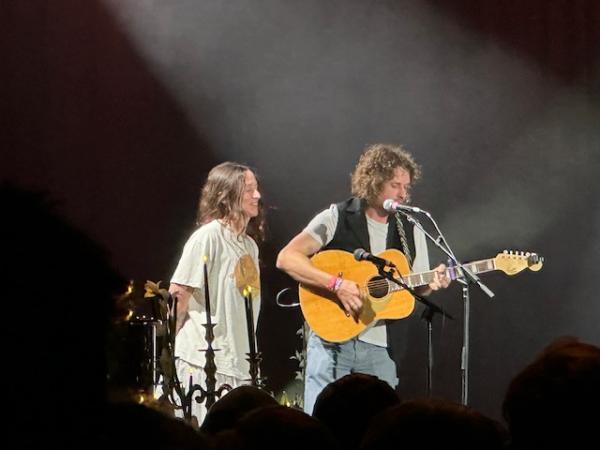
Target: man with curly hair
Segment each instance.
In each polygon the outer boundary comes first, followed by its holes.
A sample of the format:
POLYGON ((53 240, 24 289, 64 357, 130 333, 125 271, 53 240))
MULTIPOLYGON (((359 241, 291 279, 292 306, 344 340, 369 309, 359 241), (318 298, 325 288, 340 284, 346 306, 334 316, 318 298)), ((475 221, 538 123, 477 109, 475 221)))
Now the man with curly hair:
MULTIPOLYGON (((278 254, 277 266, 302 284, 328 289, 335 294, 348 315, 358 318, 363 307, 363 300, 356 280, 344 279, 321 270, 311 262, 310 257, 321 250, 331 249, 353 251, 358 248, 363 248, 375 255, 392 247, 403 252, 413 272, 430 270, 425 236, 398 214, 390 215, 382 205, 387 198, 402 203, 410 201, 410 188, 421 176, 420 168, 411 155, 400 146, 388 144, 374 144, 365 149, 352 174, 352 197, 317 214, 303 231, 293 238, 278 254)), ((311 331, 308 339, 304 401, 304 410, 311 414, 317 396, 326 385, 350 373, 364 373, 376 376, 395 388, 398 383, 396 366, 388 351, 388 330, 385 322, 381 321, 371 325, 356 337, 341 343, 327 342, 311 331)), ((449 283, 444 264, 436 267, 433 282, 417 290, 420 295, 427 295, 436 290, 447 287, 449 283)))

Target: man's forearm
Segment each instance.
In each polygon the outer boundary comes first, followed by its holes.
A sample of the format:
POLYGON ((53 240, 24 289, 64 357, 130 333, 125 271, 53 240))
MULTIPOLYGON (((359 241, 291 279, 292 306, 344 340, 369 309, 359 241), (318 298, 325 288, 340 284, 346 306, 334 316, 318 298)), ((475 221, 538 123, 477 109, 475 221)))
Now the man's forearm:
POLYGON ((317 268, 311 263, 309 258, 301 253, 296 251, 288 251, 282 253, 278 259, 277 263, 277 267, 285 272, 300 283, 318 287, 326 287, 331 277, 331 275, 317 268))

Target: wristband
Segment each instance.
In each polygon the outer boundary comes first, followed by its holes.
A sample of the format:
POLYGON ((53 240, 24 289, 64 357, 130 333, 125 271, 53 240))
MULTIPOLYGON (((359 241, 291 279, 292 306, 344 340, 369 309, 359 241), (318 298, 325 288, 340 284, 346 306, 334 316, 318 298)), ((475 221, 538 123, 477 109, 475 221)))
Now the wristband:
POLYGON ((337 280, 338 277, 334 276, 332 276, 328 282, 326 286, 329 291, 334 291, 337 280))
POLYGON ((343 281, 343 279, 339 277, 337 277, 335 283, 334 288, 333 286, 333 291, 334 293, 337 292, 341 285, 343 281))

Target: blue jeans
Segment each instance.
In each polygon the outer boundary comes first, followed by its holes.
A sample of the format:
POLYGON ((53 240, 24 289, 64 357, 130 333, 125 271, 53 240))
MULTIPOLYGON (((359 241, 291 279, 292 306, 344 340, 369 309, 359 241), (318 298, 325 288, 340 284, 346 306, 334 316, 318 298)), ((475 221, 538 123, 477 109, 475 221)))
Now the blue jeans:
POLYGON ((395 363, 390 357, 386 348, 360 341, 356 338, 342 343, 333 343, 323 340, 310 331, 307 347, 307 355, 304 394, 304 411, 311 415, 317 397, 328 384, 350 373, 362 373, 376 376, 380 379, 388 383, 391 387, 396 388, 398 381, 395 363))

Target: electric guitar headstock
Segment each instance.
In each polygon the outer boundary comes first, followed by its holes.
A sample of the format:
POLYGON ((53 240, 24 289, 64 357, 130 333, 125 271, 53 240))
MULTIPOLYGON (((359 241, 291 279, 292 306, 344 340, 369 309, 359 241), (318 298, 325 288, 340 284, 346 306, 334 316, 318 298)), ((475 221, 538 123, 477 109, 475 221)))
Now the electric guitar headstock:
POLYGON ((505 250, 503 253, 500 253, 494 258, 496 269, 500 270, 509 275, 514 275, 526 269, 534 271, 538 271, 543 267, 544 258, 535 253, 514 251, 505 250))

